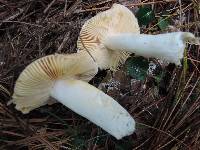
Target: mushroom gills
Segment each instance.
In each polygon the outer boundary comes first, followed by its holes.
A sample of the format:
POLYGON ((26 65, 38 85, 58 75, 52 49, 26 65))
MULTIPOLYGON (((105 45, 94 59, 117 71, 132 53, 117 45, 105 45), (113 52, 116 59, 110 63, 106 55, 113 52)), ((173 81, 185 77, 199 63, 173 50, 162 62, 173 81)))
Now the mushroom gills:
POLYGON ((193 44, 199 44, 199 42, 192 33, 186 32, 175 32, 171 33, 161 34, 155 35, 139 34, 129 33, 111 34, 106 38, 104 42, 105 46, 106 47, 112 50, 126 51, 134 53, 137 55, 142 56, 149 58, 151 57, 153 58, 157 58, 171 63, 175 63, 177 65, 181 65, 180 61, 183 57, 184 50, 186 45, 186 42, 190 42, 193 44))
POLYGON ((128 112, 117 102, 112 98, 100 90, 89 84, 83 81, 79 80, 60 80, 55 82, 55 84, 51 91, 51 96, 70 109, 94 123, 109 133, 117 139, 120 139, 133 133, 135 129, 135 122, 134 120, 128 112))

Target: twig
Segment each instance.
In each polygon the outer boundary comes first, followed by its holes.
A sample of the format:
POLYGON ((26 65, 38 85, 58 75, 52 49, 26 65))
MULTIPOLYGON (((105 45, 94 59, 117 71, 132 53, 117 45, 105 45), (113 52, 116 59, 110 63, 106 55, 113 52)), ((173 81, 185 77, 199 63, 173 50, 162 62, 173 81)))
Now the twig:
POLYGON ((93 3, 88 6, 83 6, 88 9, 91 8, 96 7, 100 5, 105 4, 113 1, 111 0, 106 0, 98 2, 97 2, 93 4, 93 3))
POLYGON ((181 0, 179 0, 179 9, 180 7, 179 14, 179 18, 180 16, 179 20, 179 24, 181 27, 182 23, 182 11, 183 13, 182 8, 182 4, 181 0))
POLYGON ((137 123, 139 124, 147 127, 153 129, 166 135, 170 137, 174 140, 180 143, 186 147, 189 148, 183 141, 181 141, 169 133, 166 132, 162 130, 156 128, 143 123, 137 123))
POLYGON ((21 137, 25 138, 25 135, 18 133, 17 133, 10 131, 1 131, 1 133, 9 135, 21 137))
POLYGON ((64 11, 64 17, 68 16, 71 12, 76 10, 76 8, 81 2, 81 0, 76 0, 74 4, 67 10, 66 11, 65 13, 64 11))
POLYGON ((33 24, 25 22, 15 21, 2 21, 4 24, 4 22, 7 23, 18 23, 27 25, 34 26, 42 28, 45 28, 41 25, 33 24))
MULTIPOLYGON (((136 6, 147 5, 153 4, 164 3, 169 3, 176 2, 176 0, 166 0, 164 1, 160 1, 150 2, 142 3, 144 2, 140 3, 137 3, 125 5, 127 7, 131 8, 136 6)), ((107 7, 95 8, 88 9, 82 10, 78 10, 77 13, 89 12, 92 11, 105 10, 111 8, 109 7, 105 6, 107 7)))
POLYGON ((83 41, 81 36, 79 36, 81 42, 84 48, 88 53, 90 55, 94 62, 96 62, 95 58, 94 58, 90 52, 86 47, 83 41))
POLYGON ((19 12, 18 12, 15 14, 3 20, 0 24, 0 26, 1 26, 3 22, 9 21, 14 19, 20 15, 24 12, 24 9, 20 9, 19 7, 19 12))
POLYGON ((67 7, 67 0, 65 0, 64 13, 64 18, 66 15, 66 13, 67 9, 66 11, 67 7))
POLYGON ((44 14, 48 11, 50 7, 54 4, 56 0, 52 0, 50 4, 49 3, 47 7, 43 12, 44 14))
POLYGON ((156 4, 166 3, 177 2, 177 0, 163 0, 161 1, 150 2, 142 3, 144 2, 139 3, 131 4, 126 5, 126 6, 131 8, 137 6, 145 5, 156 4))
POLYGON ((70 32, 67 32, 64 37, 62 42, 58 48, 57 51, 59 54, 63 48, 65 43, 66 43, 69 38, 70 32))
POLYGON ((4 87, 0 84, 0 91, 2 91, 6 93, 6 94, 10 96, 11 95, 9 91, 4 87))

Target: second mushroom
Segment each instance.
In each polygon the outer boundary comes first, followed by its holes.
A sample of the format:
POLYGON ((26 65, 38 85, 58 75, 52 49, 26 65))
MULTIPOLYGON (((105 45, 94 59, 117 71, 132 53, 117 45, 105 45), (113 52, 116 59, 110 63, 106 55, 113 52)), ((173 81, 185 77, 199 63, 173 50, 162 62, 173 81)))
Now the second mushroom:
POLYGON ((101 69, 107 69, 116 70, 120 64, 124 63, 131 53, 148 58, 157 58, 170 63, 174 63, 177 65, 181 65, 181 60, 183 57, 184 50, 186 46, 186 42, 189 42, 193 44, 199 44, 199 40, 191 33, 187 32, 175 32, 162 34, 152 35, 144 34, 140 34, 140 30, 137 19, 133 13, 126 7, 122 5, 118 4, 114 4, 109 10, 97 14, 97 15, 86 21, 81 30, 79 38, 77 42, 77 46, 81 52, 82 51, 88 50, 94 58, 101 69))

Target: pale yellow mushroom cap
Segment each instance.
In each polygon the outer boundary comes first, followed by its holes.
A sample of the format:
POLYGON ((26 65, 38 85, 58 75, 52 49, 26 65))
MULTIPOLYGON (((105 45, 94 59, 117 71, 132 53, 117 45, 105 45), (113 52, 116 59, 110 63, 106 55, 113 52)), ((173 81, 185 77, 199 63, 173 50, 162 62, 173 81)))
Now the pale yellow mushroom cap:
POLYGON ((54 85, 56 80, 77 79, 85 81, 89 81, 98 71, 98 67, 87 53, 78 53, 80 54, 62 55, 58 55, 60 54, 46 56, 35 61, 28 65, 25 69, 20 75, 16 82, 12 99, 9 103, 13 103, 16 104, 16 109, 24 113, 28 113, 32 110, 41 106, 47 104, 50 96, 50 92, 54 85))
POLYGON ((120 33, 140 33, 140 29, 136 18, 132 12, 129 9, 122 5, 118 4, 114 4, 110 9, 103 12, 98 13, 97 15, 87 21, 86 21, 81 30, 79 38, 77 42, 77 47, 81 50, 79 51, 85 50, 85 46, 88 49, 96 61, 100 69, 105 69, 110 68, 108 69, 114 70, 129 57, 129 53, 128 52, 120 51, 115 51, 107 49, 103 44, 102 45, 103 41, 107 36, 107 35, 120 33), (84 45, 82 43, 83 41, 84 45))

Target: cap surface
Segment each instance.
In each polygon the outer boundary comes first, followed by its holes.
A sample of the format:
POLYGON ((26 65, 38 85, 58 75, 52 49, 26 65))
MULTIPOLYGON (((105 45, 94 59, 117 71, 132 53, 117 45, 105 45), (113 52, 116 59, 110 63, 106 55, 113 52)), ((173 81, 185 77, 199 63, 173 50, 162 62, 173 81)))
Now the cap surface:
POLYGON ((81 50, 85 50, 85 47, 89 50, 95 59, 97 63, 101 69, 105 69, 110 68, 111 70, 115 70, 118 66, 120 63, 124 63, 125 60, 129 57, 129 53, 127 52, 109 50, 102 44, 103 40, 107 37, 107 35, 118 33, 140 33, 138 22, 136 18, 132 12, 129 9, 122 5, 118 4, 114 4, 110 9, 103 12, 98 13, 97 15, 85 22, 80 33, 80 34, 79 38, 77 42, 77 47, 81 50))
POLYGON ((48 103, 49 95, 50 97, 50 92, 54 85, 56 80, 63 79, 61 80, 70 79, 79 79, 85 81, 89 81, 96 74, 98 70, 97 66, 88 54, 84 53, 79 54, 63 55, 58 55, 60 54, 46 56, 35 61, 28 65, 25 69, 20 75, 15 84, 14 93, 10 102, 16 104, 16 109, 21 111, 23 113, 28 113, 32 110, 48 103))

